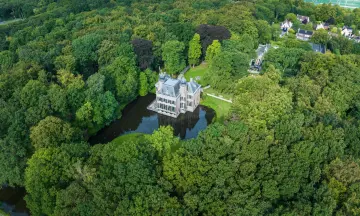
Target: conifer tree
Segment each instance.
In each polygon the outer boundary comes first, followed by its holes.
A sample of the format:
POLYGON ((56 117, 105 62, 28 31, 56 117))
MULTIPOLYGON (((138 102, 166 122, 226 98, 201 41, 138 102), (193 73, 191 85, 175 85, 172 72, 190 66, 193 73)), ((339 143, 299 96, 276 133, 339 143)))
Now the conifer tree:
POLYGON ((199 63, 199 59, 201 55, 201 48, 200 39, 200 35, 196 33, 193 38, 189 43, 189 50, 188 52, 189 64, 193 66, 194 67, 195 65, 199 63))

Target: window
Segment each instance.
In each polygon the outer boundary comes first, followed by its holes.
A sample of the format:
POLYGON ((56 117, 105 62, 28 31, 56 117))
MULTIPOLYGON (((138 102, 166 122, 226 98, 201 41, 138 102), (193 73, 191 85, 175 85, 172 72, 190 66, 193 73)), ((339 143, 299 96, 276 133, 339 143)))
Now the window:
POLYGON ((180 105, 180 108, 183 108, 184 106, 184 104, 182 102, 180 105))
POLYGON ((172 112, 175 112, 175 108, 173 106, 172 108, 172 112))
POLYGON ((188 106, 192 106, 192 102, 190 102, 189 101, 188 106))
POLYGON ((192 96, 190 95, 188 95, 188 99, 192 99, 192 96))

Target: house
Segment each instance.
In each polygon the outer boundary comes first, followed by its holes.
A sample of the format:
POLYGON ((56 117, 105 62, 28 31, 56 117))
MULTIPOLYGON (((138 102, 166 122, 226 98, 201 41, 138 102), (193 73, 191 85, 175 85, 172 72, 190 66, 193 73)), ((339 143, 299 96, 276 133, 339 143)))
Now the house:
POLYGON ((180 113, 185 113, 188 111, 192 112, 196 109, 200 102, 201 86, 196 82, 192 78, 188 83, 185 78, 179 79, 174 79, 169 76, 165 73, 160 73, 158 82, 156 84, 156 98, 147 108, 160 114, 166 115, 172 117, 177 118, 180 113))
POLYGON ((346 37, 351 37, 353 33, 353 29, 351 27, 345 26, 342 28, 341 34, 346 37))
POLYGON ((324 45, 320 44, 310 43, 311 46, 313 51, 316 52, 323 53, 323 55, 326 51, 326 47, 324 45))
POLYGON ((358 43, 360 43, 360 36, 356 36, 352 38, 354 39, 353 40, 358 43))
POLYGON ((310 18, 308 16, 304 16, 300 15, 297 14, 297 18, 302 24, 306 24, 310 22, 310 18))
POLYGON ((296 33, 296 38, 300 40, 307 41, 312 37, 313 33, 313 31, 299 29, 297 35, 296 33))
POLYGON ((319 29, 329 30, 330 26, 329 23, 319 23, 321 24, 316 24, 314 27, 315 30, 321 30, 319 29))
POLYGON ((286 20, 280 24, 280 27, 282 31, 281 32, 280 37, 282 37, 286 34, 287 34, 289 30, 293 25, 293 23, 291 21, 287 20, 286 20))
POLYGON ((288 30, 292 27, 293 23, 291 21, 287 20, 283 21, 285 22, 282 22, 280 26, 283 32, 288 32, 288 30))
POLYGON ((257 57, 256 59, 252 59, 250 63, 250 69, 253 70, 259 71, 261 70, 261 66, 263 62, 263 59, 265 55, 269 50, 271 48, 271 44, 261 45, 261 43, 256 51, 257 57))

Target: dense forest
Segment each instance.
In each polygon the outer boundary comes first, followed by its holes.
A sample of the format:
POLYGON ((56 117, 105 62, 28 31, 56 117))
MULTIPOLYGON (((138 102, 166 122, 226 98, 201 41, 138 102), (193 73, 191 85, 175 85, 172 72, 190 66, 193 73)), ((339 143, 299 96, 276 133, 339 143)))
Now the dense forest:
MULTIPOLYGON (((301 0, 107 0, 0 0, 0 21, 11 21, 0 25, 0 185, 25 187, 27 192, 25 199, 32 215, 264 215, 360 215, 360 44, 341 36, 331 37, 319 31, 312 40, 325 45, 328 50, 325 54, 313 52, 308 43, 298 41, 292 36, 280 38, 281 29, 279 23, 297 14, 308 15, 313 21, 328 22, 335 29, 350 25, 357 33, 360 28, 360 9, 350 10, 336 6, 305 3, 301 0), (196 66, 204 60, 209 66, 204 81, 220 92, 235 95, 229 115, 222 121, 214 122, 196 138, 184 141, 173 135, 171 127, 162 127, 151 135, 145 135, 140 139, 131 139, 120 142, 89 146, 87 139, 105 126, 121 116, 121 109, 138 97, 153 91, 160 67, 175 76, 188 65, 196 66), (247 70, 258 44, 275 43, 280 47, 267 52, 261 75, 249 76, 247 70)), ((295 23, 298 27, 312 29, 312 24, 295 23)))

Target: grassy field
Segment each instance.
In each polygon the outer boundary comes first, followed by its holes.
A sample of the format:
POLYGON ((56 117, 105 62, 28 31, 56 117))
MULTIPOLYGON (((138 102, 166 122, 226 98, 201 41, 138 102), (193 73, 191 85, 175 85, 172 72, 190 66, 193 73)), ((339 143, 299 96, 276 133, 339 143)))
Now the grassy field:
POLYGON ((23 19, 12 19, 14 20, 9 20, 0 22, 0 25, 4 25, 8 24, 22 20, 23 19))
POLYGON ((141 133, 132 133, 128 134, 122 135, 118 137, 111 141, 111 143, 116 143, 118 144, 124 142, 134 141, 141 140, 145 140, 147 136, 151 136, 150 135, 141 133))
POLYGON ((200 78, 200 80, 196 81, 200 84, 203 85, 202 80, 201 82, 201 78, 205 73, 208 69, 208 65, 205 63, 203 64, 202 64, 194 68, 192 68, 188 71, 185 73, 185 77, 188 82, 191 79, 189 78, 194 78, 199 76, 200 78))
POLYGON ((206 89, 205 88, 204 93, 208 93, 216 96, 221 97, 228 100, 232 100, 233 96, 234 95, 224 93, 220 93, 214 89, 212 88, 207 88, 209 89, 206 89))
POLYGON ((324 4, 322 3, 329 4, 327 3, 335 4, 339 4, 339 5, 343 7, 354 8, 359 8, 360 6, 360 0, 342 0, 338 3, 338 1, 336 0, 305 0, 305 2, 312 2, 316 4, 324 4))
POLYGON ((231 103, 226 102, 209 96, 203 95, 203 97, 200 104, 211 108, 215 110, 216 114, 216 118, 215 120, 219 122, 223 122, 230 111, 231 103))

